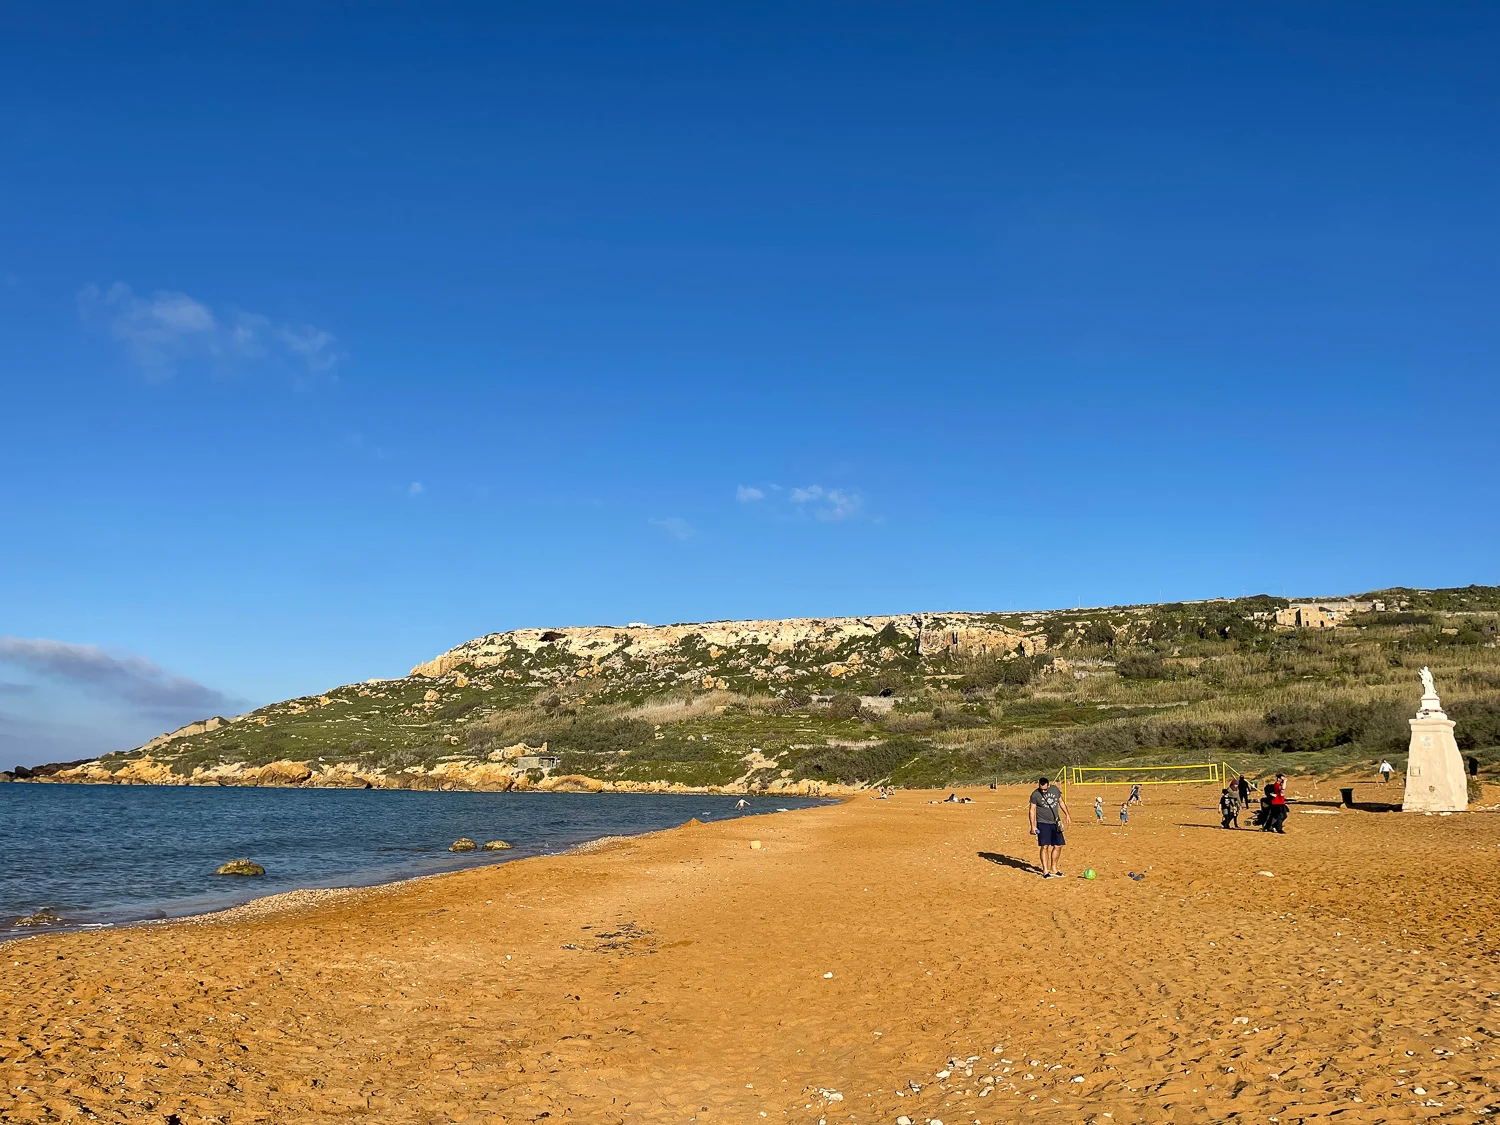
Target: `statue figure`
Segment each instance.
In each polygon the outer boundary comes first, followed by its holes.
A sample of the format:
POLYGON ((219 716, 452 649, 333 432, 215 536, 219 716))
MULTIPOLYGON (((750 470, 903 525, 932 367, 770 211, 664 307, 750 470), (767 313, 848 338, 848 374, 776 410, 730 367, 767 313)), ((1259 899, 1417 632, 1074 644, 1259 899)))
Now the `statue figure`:
POLYGON ((1429 667, 1423 666, 1420 671, 1420 676, 1423 687, 1424 698, 1429 697, 1437 698, 1434 680, 1429 667))

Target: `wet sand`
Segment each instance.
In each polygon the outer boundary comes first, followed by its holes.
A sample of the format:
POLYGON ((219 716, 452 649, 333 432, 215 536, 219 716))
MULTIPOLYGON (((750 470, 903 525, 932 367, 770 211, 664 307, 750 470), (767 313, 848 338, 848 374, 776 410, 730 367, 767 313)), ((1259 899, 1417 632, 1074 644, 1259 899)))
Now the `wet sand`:
POLYGON ((675 830, 560 857, 534 859, 201 922, 32 938, 0 946, 0 1119, 9 1122, 672 1122, 1005 1122, 1033 1117, 1107 1123, 1481 1120, 1500 1106, 1499 815, 1490 811, 1442 818, 1295 806, 1286 836, 1220 831, 1211 789, 1151 790, 1127 827, 1094 824, 1082 791, 1060 881, 1037 877, 1021 788, 971 791, 972 805, 932 805, 930 792, 675 830))

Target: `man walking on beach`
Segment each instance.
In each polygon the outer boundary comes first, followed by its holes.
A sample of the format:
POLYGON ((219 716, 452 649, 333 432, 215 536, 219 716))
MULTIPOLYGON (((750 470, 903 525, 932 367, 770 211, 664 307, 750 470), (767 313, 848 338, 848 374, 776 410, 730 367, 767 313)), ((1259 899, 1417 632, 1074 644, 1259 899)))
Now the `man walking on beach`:
POLYGON ((1241 808, 1248 810, 1249 804, 1250 785, 1248 780, 1244 774, 1241 774, 1238 779, 1237 787, 1238 791, 1239 801, 1241 808))
POLYGON ((1378 767, 1382 785, 1389 784, 1390 777, 1393 771, 1393 767, 1389 761, 1383 759, 1378 767))
POLYGON ((1048 777, 1041 777, 1029 800, 1029 817, 1031 833, 1036 836, 1039 849, 1039 864, 1043 878, 1064 877, 1057 867, 1061 849, 1065 844, 1063 824, 1071 825, 1071 817, 1060 789, 1050 785, 1048 777))

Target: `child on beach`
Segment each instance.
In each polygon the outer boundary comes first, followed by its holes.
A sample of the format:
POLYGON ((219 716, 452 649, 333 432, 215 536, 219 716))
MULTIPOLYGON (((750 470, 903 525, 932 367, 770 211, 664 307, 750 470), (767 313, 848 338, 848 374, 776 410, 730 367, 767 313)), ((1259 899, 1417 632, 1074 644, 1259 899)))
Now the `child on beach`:
POLYGON ((1238 828, 1239 801, 1236 794, 1226 787, 1221 790, 1220 808, 1222 820, 1221 827, 1227 829, 1231 827, 1238 828))
POLYGON ((1129 818, 1129 799, 1121 804, 1119 811, 1119 821, 1121 825, 1128 824, 1129 818))
POLYGON ((1104 817, 1104 810, 1102 796, 1096 795, 1094 802, 1094 810, 1097 823, 1102 824, 1104 817))

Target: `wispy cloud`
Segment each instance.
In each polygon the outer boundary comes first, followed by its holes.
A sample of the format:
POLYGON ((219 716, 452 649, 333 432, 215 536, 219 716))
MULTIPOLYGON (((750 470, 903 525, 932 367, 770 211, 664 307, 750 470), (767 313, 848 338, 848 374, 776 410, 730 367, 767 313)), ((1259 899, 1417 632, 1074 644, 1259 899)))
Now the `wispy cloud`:
POLYGON ((673 538, 679 540, 687 540, 695 537, 696 531, 688 521, 679 517, 649 518, 648 523, 673 538))
POLYGON ((863 499, 857 492, 836 488, 829 488, 816 484, 791 489, 788 495, 788 501, 804 513, 826 522, 839 522, 854 518, 859 514, 863 505, 863 499))
POLYGON ((103 324, 141 370, 153 379, 172 375, 181 364, 206 362, 223 365, 258 361, 285 364, 311 375, 330 375, 345 357, 331 333, 312 326, 278 322, 260 314, 237 309, 218 314, 207 304, 181 292, 159 291, 143 297, 121 282, 104 289, 92 284, 79 294, 79 309, 87 321, 103 324))
POLYGON ((47 639, 30 639, 0 635, 0 662, 25 670, 41 678, 163 715, 175 716, 182 713, 198 718, 233 709, 240 701, 185 676, 172 675, 147 658, 135 655, 112 655, 97 646, 47 639))
POLYGON ((764 499, 766 494, 762 489, 754 487, 739 485, 736 490, 736 498, 738 502, 744 503, 760 501, 764 499))
POLYGON ((407 488, 407 494, 412 497, 417 497, 421 495, 425 492, 425 488, 421 481, 412 481, 407 488))

